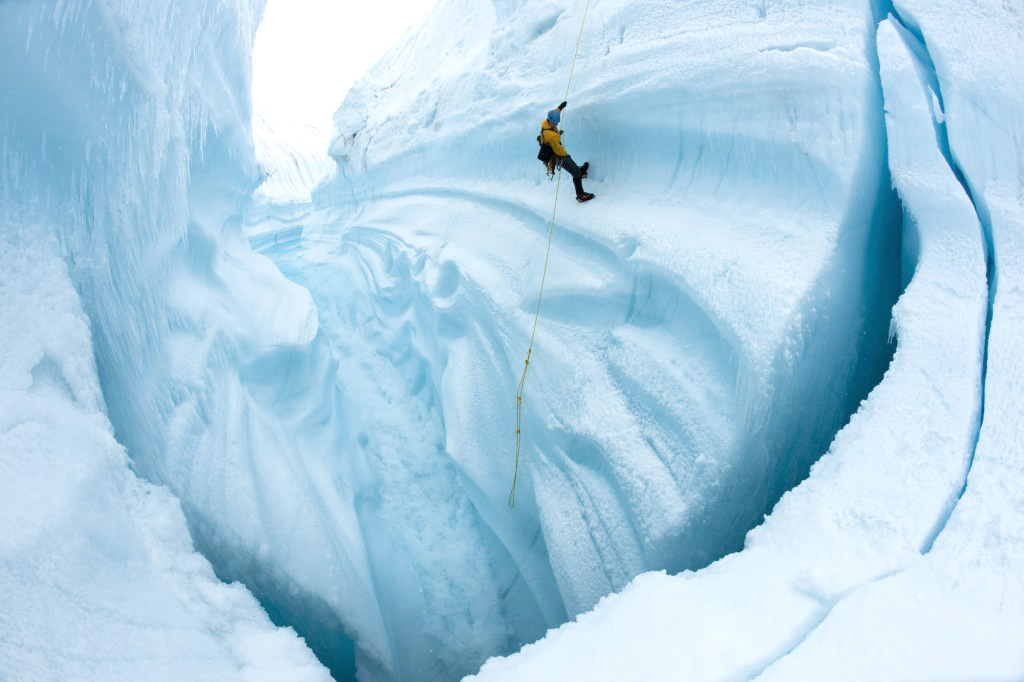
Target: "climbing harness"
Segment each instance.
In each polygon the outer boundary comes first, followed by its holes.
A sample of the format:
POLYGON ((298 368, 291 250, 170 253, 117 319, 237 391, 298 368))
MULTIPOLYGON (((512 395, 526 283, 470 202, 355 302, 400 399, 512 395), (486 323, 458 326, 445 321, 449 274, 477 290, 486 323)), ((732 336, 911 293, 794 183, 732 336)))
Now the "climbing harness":
MULTIPOLYGON (((516 487, 520 455, 522 428, 521 414, 525 382, 533 349, 550 255, 556 216, 561 174, 559 173, 554 200, 545 258, 534 321, 521 379, 518 385, 516 407, 515 469, 508 502, 510 508, 514 508, 516 487)), ((571 66, 564 100, 568 100, 568 97, 585 23, 591 0, 587 1, 571 66)))

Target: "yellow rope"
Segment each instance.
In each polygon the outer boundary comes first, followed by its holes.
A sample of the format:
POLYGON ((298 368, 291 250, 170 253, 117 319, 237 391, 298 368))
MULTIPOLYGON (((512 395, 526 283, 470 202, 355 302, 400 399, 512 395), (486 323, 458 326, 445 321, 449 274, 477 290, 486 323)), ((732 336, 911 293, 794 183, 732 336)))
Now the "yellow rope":
MULTIPOLYGON (((520 456, 521 440, 521 413, 525 382, 533 349, 548 266, 553 238, 561 176, 559 172, 559 178, 557 183, 544 265, 533 326, 522 375, 517 389, 516 420, 515 470, 508 502, 510 508, 514 508, 515 502, 515 493, 520 456)), ((582 20, 568 80, 564 100, 567 100, 583 33, 585 23, 590 4, 588 0, 582 20)))

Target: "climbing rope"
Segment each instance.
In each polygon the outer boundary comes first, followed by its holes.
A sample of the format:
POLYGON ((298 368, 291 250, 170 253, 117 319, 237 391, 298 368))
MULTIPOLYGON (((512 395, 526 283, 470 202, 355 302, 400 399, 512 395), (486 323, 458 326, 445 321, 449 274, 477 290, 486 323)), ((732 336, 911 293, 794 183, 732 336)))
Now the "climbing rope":
MULTIPOLYGON (((533 350, 535 338, 552 244, 560 185, 561 175, 560 172, 556 188, 548 239, 546 253, 531 336, 520 381, 518 385, 516 407, 515 469, 508 502, 510 508, 514 508, 516 487, 519 466, 522 430, 521 414, 525 382, 533 350)), ((569 93, 589 7, 591 0, 587 1, 571 66, 564 100, 568 100, 569 93)))

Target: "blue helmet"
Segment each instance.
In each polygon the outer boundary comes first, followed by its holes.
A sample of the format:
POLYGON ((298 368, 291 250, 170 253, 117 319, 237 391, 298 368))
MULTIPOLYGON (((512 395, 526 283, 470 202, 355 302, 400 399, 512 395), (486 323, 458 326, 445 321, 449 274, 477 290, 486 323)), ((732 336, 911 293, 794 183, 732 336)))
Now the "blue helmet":
POLYGON ((560 111, 556 109, 552 109, 554 110, 549 111, 547 115, 547 120, 556 125, 560 122, 560 111))

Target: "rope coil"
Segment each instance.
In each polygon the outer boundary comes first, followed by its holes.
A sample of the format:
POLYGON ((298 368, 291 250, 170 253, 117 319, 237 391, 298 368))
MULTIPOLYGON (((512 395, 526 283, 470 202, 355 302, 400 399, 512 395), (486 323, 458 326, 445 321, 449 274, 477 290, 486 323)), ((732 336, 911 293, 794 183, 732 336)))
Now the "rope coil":
MULTIPOLYGON (((517 391, 516 410, 515 469, 508 502, 510 508, 514 508, 516 487, 520 457, 522 429, 522 420, 521 416, 525 382, 532 355, 548 266, 550 258, 560 185, 561 173, 559 173, 554 200, 545 258, 534 321, 523 370, 517 391)), ((569 93, 589 7, 591 0, 587 0, 568 79, 564 100, 568 100, 569 93)))

